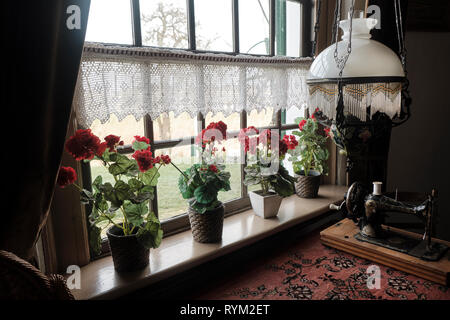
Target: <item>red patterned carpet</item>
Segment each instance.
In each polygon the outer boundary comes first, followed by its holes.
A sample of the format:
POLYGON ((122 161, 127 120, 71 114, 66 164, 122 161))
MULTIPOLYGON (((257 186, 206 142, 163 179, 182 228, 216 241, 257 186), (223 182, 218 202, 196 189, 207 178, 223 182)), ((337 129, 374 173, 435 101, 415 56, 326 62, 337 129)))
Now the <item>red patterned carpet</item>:
POLYGON ((380 289, 368 289, 367 284, 368 275, 365 270, 374 263, 322 245, 319 239, 319 233, 315 232, 311 235, 302 239, 298 243, 253 262, 249 265, 243 266, 237 276, 223 278, 217 285, 193 299, 216 299, 220 300, 229 299, 254 299, 285 300, 294 299, 307 300, 338 299, 363 300, 374 299, 407 300, 423 299, 434 300, 450 300, 450 288, 380 265, 381 274, 380 289))

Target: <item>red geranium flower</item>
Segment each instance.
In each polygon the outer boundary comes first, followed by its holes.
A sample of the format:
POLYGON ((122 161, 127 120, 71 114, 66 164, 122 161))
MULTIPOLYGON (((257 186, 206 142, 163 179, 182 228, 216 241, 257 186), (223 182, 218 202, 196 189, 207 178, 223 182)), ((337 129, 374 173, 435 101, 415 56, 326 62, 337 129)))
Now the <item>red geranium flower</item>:
POLYGON ((68 185, 74 183, 77 179, 77 175, 75 171, 72 167, 61 167, 57 178, 57 184, 62 188, 63 188, 68 185))
POLYGON ((329 128, 324 128, 324 133, 325 131, 326 136, 330 137, 330 128, 328 127, 329 128))
POLYGON ((226 140, 226 136, 227 126, 224 122, 220 121, 216 123, 212 122, 204 129, 199 134, 196 139, 197 144, 201 143, 203 144, 212 142, 217 140, 218 141, 226 140), (220 134, 216 134, 215 130, 219 130, 220 134))
POLYGON ((315 120, 315 115, 318 111, 319 113, 319 108, 317 107, 314 111, 312 115, 310 116, 310 120, 311 119, 315 120))
POLYGON ((206 129, 215 129, 220 131, 222 135, 221 137, 215 137, 218 138, 220 140, 226 140, 226 136, 227 126, 224 122, 220 121, 216 123, 213 123, 215 122, 210 123, 206 129))
POLYGON ((106 136, 104 139, 106 142, 110 152, 116 151, 115 150, 115 149, 118 144, 119 146, 121 142, 123 146, 123 141, 120 141, 120 136, 112 135, 113 134, 106 136))
POLYGON ((102 142, 104 143, 101 143, 98 147, 96 154, 99 157, 101 157, 105 151, 107 147, 108 147, 107 142, 102 142))
POLYGON ((67 152, 73 156, 77 160, 84 160, 86 159, 91 160, 95 155, 99 153, 99 148, 102 148, 100 140, 97 136, 92 133, 90 129, 78 129, 74 135, 70 137, 66 143, 66 148, 67 152))
POLYGON ((149 144, 149 147, 146 149, 150 151, 151 150, 150 146, 150 140, 146 137, 136 135, 135 137, 134 135, 135 141, 134 139, 133 143, 136 141, 140 142, 144 142, 148 144, 149 144))
POLYGON ((171 158, 167 155, 162 155, 161 157, 163 162, 165 163, 163 164, 170 164, 171 162, 171 158))
POLYGON ((293 150, 298 145, 298 141, 296 140, 295 136, 291 135, 286 135, 283 137, 283 141, 285 141, 287 145, 289 150, 293 150))
POLYGON ((160 155, 162 156, 157 156, 153 161, 154 164, 161 164, 166 165, 171 163, 171 160, 169 156, 167 155, 160 155))
POLYGON ((288 145, 285 140, 280 140, 279 143, 279 155, 281 156, 283 156, 287 153, 288 149, 288 145))
POLYGON ((144 142, 148 144, 150 144, 150 140, 146 137, 141 136, 138 135, 134 136, 135 140, 133 141, 144 142))
POLYGON ((242 129, 240 131, 238 135, 238 139, 239 141, 244 147, 245 152, 250 151, 253 155, 256 151, 256 148, 258 144, 258 137, 250 137, 249 135, 255 134, 259 134, 259 132, 254 126, 250 126, 250 127, 242 129))
POLYGON ((218 171, 217 167, 214 165, 210 165, 209 168, 209 170, 215 173, 219 172, 218 171))
POLYGON ((132 156, 137 162, 139 169, 141 172, 145 172, 153 167, 153 162, 154 160, 152 156, 152 152, 151 151, 147 149, 148 150, 136 150, 134 154, 132 156))
POLYGON ((305 125, 307 121, 304 119, 300 121, 299 126, 299 128, 302 132, 304 125, 305 125))

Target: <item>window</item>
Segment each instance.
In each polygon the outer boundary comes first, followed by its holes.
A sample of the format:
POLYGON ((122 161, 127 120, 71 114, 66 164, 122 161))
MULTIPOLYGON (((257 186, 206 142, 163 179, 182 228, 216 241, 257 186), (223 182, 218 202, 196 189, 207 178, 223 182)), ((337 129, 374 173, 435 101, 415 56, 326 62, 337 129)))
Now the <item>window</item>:
MULTIPOLYGON (((241 148, 237 135, 240 129, 252 125, 261 130, 267 128, 280 130, 282 135, 291 131, 298 126, 294 123, 295 118, 304 115, 304 110, 299 110, 294 107, 285 112, 274 112, 270 109, 232 114, 227 117, 220 113, 215 115, 209 114, 204 118, 200 116, 194 120, 184 113, 177 116, 164 114, 152 121, 149 117, 136 121, 132 116, 119 122, 113 114, 109 121, 102 125, 98 122, 94 122, 90 129, 101 138, 111 133, 120 135, 126 144, 118 151, 129 156, 133 153, 130 145, 134 135, 144 135, 151 138, 152 150, 155 155, 168 154, 181 170, 186 169, 196 162, 198 155, 194 137, 209 123, 221 120, 227 122, 229 137, 223 144, 226 150, 227 159, 226 163, 227 169, 231 174, 231 191, 219 193, 219 200, 226 202, 233 208, 245 209, 249 205, 245 201, 248 190, 258 190, 258 186, 247 187, 243 185, 243 166, 240 162, 241 148)), ((177 190, 177 183, 179 176, 179 172, 171 166, 161 167, 161 175, 157 187, 156 198, 152 203, 152 209, 159 217, 166 232, 172 232, 188 226, 185 214, 187 210, 187 202, 177 190), (184 219, 184 223, 179 222, 184 219)), ((102 175, 104 182, 113 179, 99 161, 91 161, 89 166, 84 170, 90 170, 92 180, 98 175, 102 175)), ((105 237, 106 224, 101 236, 105 237)))
POLYGON ((133 44, 133 39, 130 0, 93 0, 90 6, 88 24, 85 39, 87 41, 108 43, 129 44, 133 44))
MULTIPOLYGON (((194 51, 205 51, 262 55, 306 56, 310 53, 304 50, 310 45, 311 26, 307 27, 302 22, 311 8, 310 1, 272 0, 171 0, 158 1, 152 0, 92 0, 87 32, 86 41, 113 43, 124 45, 178 48, 194 51)), ((147 116, 138 121, 131 115, 120 121, 113 113, 106 123, 94 122, 91 126, 92 131, 101 138, 109 134, 119 134, 126 144, 118 151, 131 157, 132 149, 130 145, 135 135, 150 137, 152 151, 155 155, 168 154, 181 169, 185 169, 195 163, 198 155, 195 144, 195 136, 212 121, 224 121, 228 126, 229 138, 224 142, 227 158, 227 169, 231 174, 231 191, 219 194, 219 199, 227 204, 227 215, 249 207, 248 190, 256 190, 258 186, 247 187, 243 185, 243 166, 240 161, 242 151, 237 136, 240 129, 249 126, 254 126, 260 129, 278 129, 282 133, 295 128, 294 119, 303 115, 305 111, 292 108, 282 112, 268 108, 249 112, 234 113, 225 117, 222 113, 201 115, 193 119, 187 114, 165 113, 154 119, 147 116)), ((161 176, 151 208, 160 219, 166 235, 184 229, 188 228, 187 203, 181 196, 177 188, 179 173, 171 166, 161 167, 161 176)), ((93 161, 83 169, 93 180, 99 174, 104 175, 104 179, 108 179, 108 174, 101 164, 93 161)), ((87 181, 86 189, 90 187, 92 181, 87 181)))
POLYGON ((269 27, 270 5, 269 0, 249 0, 245 1, 239 1, 239 27, 240 47, 242 53, 259 54, 269 54, 269 27), (248 17, 253 17, 252 19, 248 19, 248 17))
POLYGON ((171 0, 159 1, 139 0, 141 17, 140 18, 142 29, 142 45, 163 47, 182 48, 188 48, 188 34, 186 8, 186 0, 171 0))
POLYGON ((90 10, 86 37, 86 41, 125 45, 177 48, 200 51, 230 52, 260 55, 284 55, 296 57, 310 56, 312 26, 313 0, 92 0, 90 10))
POLYGON ((196 35, 196 48, 200 50, 210 50, 228 52, 233 52, 232 27, 232 3, 228 0, 194 0, 196 35))
POLYGON ((276 51, 276 55, 285 55, 295 57, 307 56, 311 54, 311 36, 312 32, 311 25, 311 17, 313 13, 313 9, 312 1, 304 0, 286 0, 282 1, 276 1, 275 5, 276 23, 276 33, 275 37, 276 51))

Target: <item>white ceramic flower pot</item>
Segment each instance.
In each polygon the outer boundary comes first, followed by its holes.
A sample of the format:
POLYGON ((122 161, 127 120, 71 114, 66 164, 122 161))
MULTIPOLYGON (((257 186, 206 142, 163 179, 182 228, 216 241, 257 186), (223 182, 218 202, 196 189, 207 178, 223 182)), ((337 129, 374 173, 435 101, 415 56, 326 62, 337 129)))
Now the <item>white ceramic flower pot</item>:
POLYGON ((265 219, 268 218, 275 217, 278 213, 280 205, 281 205, 282 197, 275 193, 271 192, 267 195, 262 195, 262 191, 250 191, 249 194, 250 201, 255 214, 265 219))

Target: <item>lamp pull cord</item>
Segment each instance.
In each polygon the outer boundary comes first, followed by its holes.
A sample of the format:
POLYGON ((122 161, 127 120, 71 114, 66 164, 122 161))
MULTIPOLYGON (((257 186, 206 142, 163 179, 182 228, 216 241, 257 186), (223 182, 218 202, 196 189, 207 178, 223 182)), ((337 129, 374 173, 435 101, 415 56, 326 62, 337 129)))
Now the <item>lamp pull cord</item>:
POLYGON ((403 24, 402 14, 401 9, 401 0, 394 0, 394 7, 395 13, 397 34, 398 40, 398 46, 399 54, 404 72, 405 76, 405 79, 402 84, 402 93, 401 91, 402 99, 402 106, 400 115, 397 121, 393 121, 391 126, 395 127, 402 124, 408 120, 411 116, 410 107, 412 100, 409 91, 409 81, 407 77, 408 75, 406 64, 407 51, 404 39, 403 24))

